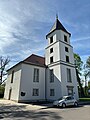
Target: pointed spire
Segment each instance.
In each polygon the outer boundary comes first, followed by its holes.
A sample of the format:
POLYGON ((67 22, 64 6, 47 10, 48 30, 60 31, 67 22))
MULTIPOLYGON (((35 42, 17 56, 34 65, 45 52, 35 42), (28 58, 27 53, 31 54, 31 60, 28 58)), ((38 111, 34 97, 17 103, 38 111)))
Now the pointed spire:
POLYGON ((56 14, 56 20, 50 31, 46 36, 47 39, 47 36, 56 30, 61 30, 67 33, 71 36, 71 35, 65 28, 58 19, 58 14, 56 14))

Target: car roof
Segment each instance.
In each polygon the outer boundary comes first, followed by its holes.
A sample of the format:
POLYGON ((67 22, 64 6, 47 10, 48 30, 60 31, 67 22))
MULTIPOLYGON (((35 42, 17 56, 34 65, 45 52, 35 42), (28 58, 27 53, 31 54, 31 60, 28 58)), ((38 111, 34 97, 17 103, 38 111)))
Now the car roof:
POLYGON ((70 95, 68 96, 63 96, 63 98, 72 97, 74 97, 70 95))
POLYGON ((63 96, 63 98, 66 98, 70 96, 68 96, 63 96))

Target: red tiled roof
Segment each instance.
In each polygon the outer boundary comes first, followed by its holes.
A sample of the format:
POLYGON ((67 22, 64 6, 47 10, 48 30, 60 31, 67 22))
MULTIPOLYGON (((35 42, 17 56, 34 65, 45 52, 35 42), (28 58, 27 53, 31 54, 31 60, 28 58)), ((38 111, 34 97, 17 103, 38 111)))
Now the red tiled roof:
POLYGON ((19 64, 23 63, 28 64, 34 65, 42 67, 46 67, 45 62, 45 58, 34 54, 33 54, 24 60, 18 63, 7 70, 8 71, 13 68, 19 64))
POLYGON ((33 54, 27 58, 22 62, 27 63, 28 63, 36 65, 43 67, 47 67, 45 65, 45 58, 34 54, 33 54))

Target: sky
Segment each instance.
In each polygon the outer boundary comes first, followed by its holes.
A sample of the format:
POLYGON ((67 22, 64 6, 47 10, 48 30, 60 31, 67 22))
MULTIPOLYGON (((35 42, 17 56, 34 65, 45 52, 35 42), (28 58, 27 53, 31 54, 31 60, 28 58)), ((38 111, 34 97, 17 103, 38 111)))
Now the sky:
POLYGON ((0 0, 0 56, 9 56, 11 61, 9 65, 13 65, 24 59, 32 54, 32 53, 35 54, 43 56, 45 55, 45 48, 47 45, 46 35, 50 30, 55 21, 56 17, 56 13, 57 14, 60 21, 63 25, 71 34, 71 44, 73 47, 74 53, 75 53, 79 54, 83 61, 87 61, 86 60, 90 54, 90 0, 0 0))

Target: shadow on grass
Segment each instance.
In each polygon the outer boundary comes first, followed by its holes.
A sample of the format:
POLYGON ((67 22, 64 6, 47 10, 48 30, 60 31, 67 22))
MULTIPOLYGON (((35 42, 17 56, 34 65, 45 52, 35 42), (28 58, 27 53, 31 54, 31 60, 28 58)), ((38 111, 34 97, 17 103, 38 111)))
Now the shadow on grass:
POLYGON ((47 118, 53 120, 57 119, 60 120, 62 117, 57 114, 56 112, 46 111, 31 110, 25 110, 25 106, 23 105, 19 106, 11 105, 5 105, 3 106, 4 105, 0 106, 0 119, 8 118, 7 119, 9 118, 13 120, 17 118, 23 120, 21 119, 25 119, 29 118, 27 119, 40 120, 47 120, 47 118))

